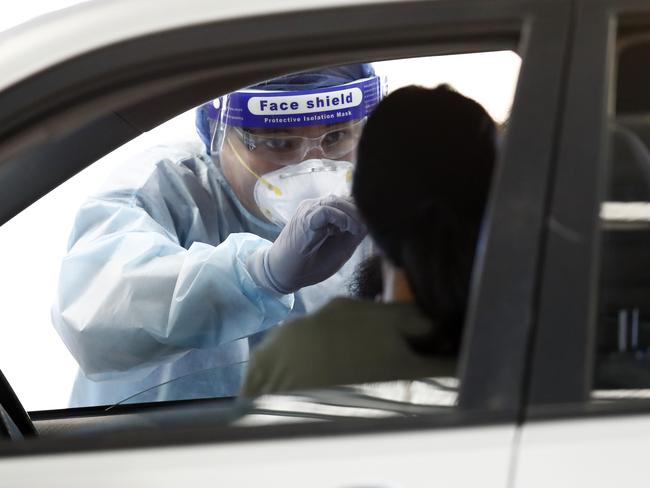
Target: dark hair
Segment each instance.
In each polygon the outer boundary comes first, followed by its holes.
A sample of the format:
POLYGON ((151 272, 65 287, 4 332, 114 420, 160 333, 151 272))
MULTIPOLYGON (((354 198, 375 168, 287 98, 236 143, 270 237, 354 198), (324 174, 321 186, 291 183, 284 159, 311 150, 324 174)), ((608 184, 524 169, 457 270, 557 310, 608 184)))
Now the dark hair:
POLYGON ((413 348, 421 354, 458 354, 475 252, 489 188, 495 157, 495 123, 480 104, 442 85, 433 90, 411 86, 396 91, 383 100, 369 118, 358 147, 357 163, 353 186, 353 195, 375 241, 390 262, 404 270, 418 306, 433 322, 428 336, 408 339, 413 348))
POLYGON ((383 293, 383 285, 381 263, 381 256, 374 254, 366 258, 357 265, 348 286, 348 290, 351 295, 357 298, 362 299, 374 300, 383 293))

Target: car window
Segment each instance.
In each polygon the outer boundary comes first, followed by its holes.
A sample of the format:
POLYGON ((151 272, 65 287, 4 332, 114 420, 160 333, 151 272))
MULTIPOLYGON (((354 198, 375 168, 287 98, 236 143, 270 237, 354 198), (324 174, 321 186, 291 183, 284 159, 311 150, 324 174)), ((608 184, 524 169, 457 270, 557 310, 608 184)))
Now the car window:
POLYGON ((78 369, 78 365, 52 326, 51 309, 56 294, 58 275, 76 213, 86 198, 100 189, 104 181, 131 157, 164 141, 177 141, 195 138, 194 111, 189 111, 136 138, 95 163, 48 194, 0 227, 0 241, 6 252, 2 260, 6 275, 13 278, 2 283, 2 292, 13 298, 5 303, 5 318, 14 324, 8 340, 0 341, 0 366, 28 410, 44 410, 66 408, 69 404, 71 390, 78 369), (25 267, 16 264, 15 256, 25 256, 25 267), (42 368, 33 365, 42 364, 42 368))
POLYGON ((616 91, 608 124, 609 162, 608 180, 605 191, 605 198, 600 211, 600 236, 601 240, 597 348, 594 371, 593 396, 598 399, 650 398, 650 284, 646 270, 649 262, 648 245, 650 238, 650 100, 645 88, 650 80, 647 75, 647 58, 650 53, 650 37, 642 31, 623 27, 619 33, 615 75, 616 91))
MULTIPOLYGON (((278 234, 267 221, 284 217, 272 201, 278 189, 308 195, 306 185, 285 188, 281 171, 275 180, 268 175, 308 158, 318 143, 327 158, 338 163, 305 168, 334 175, 341 173, 344 178, 327 180, 328 193, 335 193, 337 183, 345 194, 354 162, 350 152, 325 152, 328 141, 336 148, 340 138, 354 137, 354 130, 342 119, 321 133, 261 132, 238 126, 224 135, 209 125, 196 125, 197 110, 191 110, 121 147, 47 195, 0 228, 0 239, 5 253, 0 258, 5 275, 2 294, 12 298, 2 312, 7 322, 13 324, 11 340, 0 343, 0 366, 28 410, 235 396, 246 376, 249 353, 265 341, 277 324, 319 309, 336 296, 353 294, 352 277, 362 257, 344 264, 326 289, 307 285, 293 304, 256 293, 249 277, 235 276, 244 290, 225 282, 229 272, 212 256, 218 243, 230 246, 223 259, 240 260, 239 251, 258 242, 259 235, 271 242, 278 234), (248 182, 259 192, 240 202, 236 178, 214 173, 210 153, 229 145, 248 182), (273 167, 254 168, 241 154, 283 149, 273 167), (227 289, 222 299, 206 307, 204 294, 193 295, 200 286, 216 295, 227 289), (170 247, 196 251, 196 260, 189 265, 179 253, 169 252, 170 247), (222 318, 212 331, 197 327, 213 316, 222 318), (269 201, 270 213, 250 216, 252 208, 269 201), (220 277, 202 282, 201 273, 213 266, 220 277), (172 304, 197 300, 186 308, 160 305, 173 296, 172 304), (242 227, 236 222, 243 217, 260 224, 242 227), (250 310, 239 310, 241 294, 251 306, 250 310), (123 254, 128 246, 140 247, 143 253, 123 254), (185 324, 174 334, 168 333, 174 322, 185 324), (181 162, 180 170, 168 178, 173 163, 181 162), (124 233, 137 237, 130 244, 120 239, 124 233), (161 279, 180 269, 164 287, 161 279), (137 303, 140 307, 119 308, 121 303, 137 303), (132 277, 138 284, 131 288, 123 284, 132 277), (103 294, 105 301, 97 304, 94 293, 103 294), (291 317, 277 308, 293 307, 291 317), (155 165, 158 179, 147 170, 155 165), (75 395, 74 388, 83 388, 83 395, 75 395), (294 158, 294 145, 303 151, 294 158), (339 162, 352 159, 350 168, 339 162), (34 368, 35 360, 48 367, 34 368), (79 373, 80 362, 87 373, 79 373), (199 202, 193 209, 188 202, 199 202)), ((482 104, 499 125, 506 126, 516 86, 520 60, 512 51, 505 51, 374 62, 376 93, 388 93, 410 84, 432 87, 445 83, 482 104)), ((369 399, 419 405, 409 399, 422 384, 438 393, 422 404, 444 409, 454 404, 458 385, 454 368, 400 390, 391 383, 374 390, 369 399)), ((202 105, 218 124, 235 125, 222 118, 227 99, 202 105)), ((359 396, 363 385, 340 390, 345 406, 359 396)), ((333 108, 338 99, 316 89, 309 93, 333 108)), ((288 117, 280 104, 274 117, 288 117)), ((231 115, 239 108, 230 100, 231 115)))

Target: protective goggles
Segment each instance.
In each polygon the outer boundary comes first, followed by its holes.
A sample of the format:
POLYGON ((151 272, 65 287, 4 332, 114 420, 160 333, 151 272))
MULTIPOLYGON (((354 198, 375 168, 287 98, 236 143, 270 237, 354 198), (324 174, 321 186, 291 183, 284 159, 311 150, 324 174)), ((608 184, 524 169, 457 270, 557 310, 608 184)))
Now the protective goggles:
POLYGON ((278 165, 291 165, 303 161, 309 152, 315 148, 319 148, 325 158, 336 160, 354 151, 360 138, 365 123, 365 119, 343 123, 317 137, 308 137, 295 135, 275 134, 262 134, 251 132, 256 129, 246 129, 235 127, 231 128, 232 132, 237 135, 247 149, 256 156, 270 163, 278 165))
POLYGON ((271 157, 270 161, 283 165, 299 162, 311 148, 320 146, 327 158, 341 157, 356 147, 365 119, 379 102, 382 94, 382 85, 378 76, 368 78, 332 87, 308 90, 284 91, 269 91, 250 89, 239 90, 214 101, 209 114, 216 126, 211 143, 211 152, 218 153, 221 149, 227 133, 233 129, 252 153, 271 157), (318 138, 311 138, 289 134, 282 134, 280 130, 314 125, 332 126, 318 138))

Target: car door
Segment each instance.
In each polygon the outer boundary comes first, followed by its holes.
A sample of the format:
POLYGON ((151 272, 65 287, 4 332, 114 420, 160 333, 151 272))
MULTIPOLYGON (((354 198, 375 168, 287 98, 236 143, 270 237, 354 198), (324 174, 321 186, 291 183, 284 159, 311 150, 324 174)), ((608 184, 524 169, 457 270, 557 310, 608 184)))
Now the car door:
POLYGON ((650 289, 647 282, 648 216, 650 153, 648 149, 648 43, 650 10, 644 1, 580 1, 576 13, 575 45, 571 53, 567 95, 561 126, 561 140, 548 221, 548 234, 541 285, 540 314, 536 325, 528 403, 518 451, 516 484, 523 486, 601 486, 642 483, 644 459, 650 445, 648 334, 648 300, 650 289))
MULTIPOLYGON (((39 71, 0 94, 0 119, 4 124, 0 139, 0 219, 6 220, 106 152, 170 116, 227 91, 273 75, 321 65, 399 57, 515 49, 523 59, 513 109, 502 144, 476 270, 461 359, 459 397, 452 408, 405 416, 338 420, 334 422, 257 426, 206 426, 183 406, 167 405, 175 417, 186 412, 188 420, 163 428, 134 424, 126 431, 96 430, 84 435, 56 435, 0 444, 0 486, 77 486, 139 483, 166 486, 207 482, 296 486, 372 486, 506 486, 510 478, 512 454, 521 406, 531 328, 533 322, 545 213, 563 93, 571 17, 571 2, 556 0, 532 2, 462 0, 458 1, 380 3, 256 16, 252 13, 231 20, 207 19, 202 24, 183 26, 107 45, 39 71)), ((62 431, 77 412, 61 411, 46 417, 62 431)), ((107 415, 103 408, 81 412, 88 423, 98 428, 107 415)), ((140 405, 135 415, 145 415, 151 405, 140 405)), ((198 2, 187 2, 187 9, 200 7, 198 2)))

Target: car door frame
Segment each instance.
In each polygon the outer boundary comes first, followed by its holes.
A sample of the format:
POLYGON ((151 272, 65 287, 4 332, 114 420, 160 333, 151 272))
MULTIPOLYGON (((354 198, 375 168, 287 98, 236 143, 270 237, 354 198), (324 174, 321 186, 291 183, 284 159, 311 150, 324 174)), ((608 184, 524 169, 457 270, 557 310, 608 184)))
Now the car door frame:
MULTIPOLYGON (((0 221, 4 221, 111 149, 137 135, 172 112, 179 112, 218 93, 289 70, 388 56, 412 55, 437 54, 450 53, 463 44, 467 51, 499 48, 499 41, 517 33, 522 63, 514 105, 493 185, 475 269, 460 373, 462 386, 458 412, 448 415, 396 421, 389 419, 339 426, 333 432, 344 434, 500 424, 514 425, 521 414, 527 359, 535 310, 539 267, 550 178, 553 172, 571 19, 571 0, 497 0, 486 6, 475 0, 388 3, 369 7, 336 8, 302 14, 298 25, 294 13, 232 20, 135 39, 72 59, 30 78, 0 96, 0 120, 13 120, 0 134, 0 221), (202 43, 204 48, 196 59, 179 61, 185 51, 202 43), (51 95, 65 86, 85 87, 60 99, 51 95), (155 104, 173 93, 179 103, 164 107, 155 104), (114 131, 111 141, 97 140, 97 134, 114 131), (50 163, 53 159, 65 162, 54 171, 50 163), (128 67, 138 66, 137 78, 126 71, 128 67), (216 25, 222 36, 207 36, 216 25), (13 189, 27 187, 33 191, 19 194, 13 189), (140 64, 147 53, 154 53, 144 66, 140 64), (217 93, 209 84, 221 79, 217 93), (33 173, 42 176, 37 183, 29 180, 33 173), (191 94, 186 93, 188 84, 198 88, 191 94), (254 49, 265 38, 264 50, 254 49), (341 34, 333 43, 331 36, 333 31, 341 34), (115 56, 117 48, 129 56, 115 56), (11 110, 22 115, 14 121, 11 110), (114 88, 106 95, 106 83, 114 88), (290 47, 289 54, 278 51, 290 47)), ((61 443, 32 440, 16 448, 0 445, 0 456, 122 447, 183 442, 183 434, 142 434, 125 438, 117 436, 111 442, 86 439, 61 443)), ((323 426, 294 425, 249 433, 225 434, 223 428, 191 437, 190 442, 227 442, 237 439, 326 435, 323 426)))
POLYGON ((576 19, 557 161, 546 226, 547 232, 540 285, 538 316, 534 329, 534 345, 530 359, 530 379, 527 386, 527 420, 544 420, 596 415, 627 414, 648 411, 650 403, 638 400, 597 405, 590 402, 594 370, 600 258, 600 232, 599 225, 600 207, 605 198, 609 168, 608 157, 608 121, 613 112, 615 77, 617 22, 620 16, 642 14, 647 16, 650 33, 650 5, 640 0, 580 0, 577 4, 576 19))

